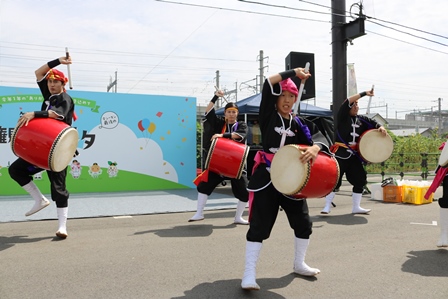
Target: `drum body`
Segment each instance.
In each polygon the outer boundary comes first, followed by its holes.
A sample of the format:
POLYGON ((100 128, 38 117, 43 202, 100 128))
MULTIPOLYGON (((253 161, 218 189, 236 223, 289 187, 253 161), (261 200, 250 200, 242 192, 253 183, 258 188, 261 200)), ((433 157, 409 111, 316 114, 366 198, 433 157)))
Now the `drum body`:
POLYGON ((360 155, 366 162, 373 163, 380 163, 386 161, 390 157, 393 152, 394 145, 392 138, 388 135, 384 135, 376 129, 372 129, 364 132, 360 137, 358 145, 358 151, 360 155))
POLYGON ((320 152, 314 162, 309 161, 305 164, 300 161, 300 157, 303 153, 302 148, 309 147, 306 145, 300 145, 290 144, 280 148, 273 158, 270 171, 272 183, 277 190, 285 195, 289 196, 296 199, 313 198, 319 198, 327 195, 332 192, 336 185, 340 174, 338 162, 333 156, 320 152))
POLYGON ((212 141, 205 164, 205 168, 216 173, 229 178, 239 179, 241 176, 245 166, 249 149, 247 145, 225 138, 216 138, 212 141))
POLYGON ((12 150, 15 155, 40 168, 57 172, 64 170, 70 162, 74 155, 77 147, 78 139, 78 135, 77 130, 71 127, 64 122, 49 118, 34 118, 29 122, 27 126, 23 126, 19 128, 15 128, 11 137, 11 146, 12 150))

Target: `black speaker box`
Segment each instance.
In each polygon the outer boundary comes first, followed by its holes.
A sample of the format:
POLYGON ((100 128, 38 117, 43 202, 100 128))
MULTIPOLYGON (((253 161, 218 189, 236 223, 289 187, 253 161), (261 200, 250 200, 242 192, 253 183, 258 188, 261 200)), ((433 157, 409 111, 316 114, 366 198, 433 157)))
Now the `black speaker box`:
MULTIPOLYGON (((308 61, 310 64, 310 68, 309 70, 312 76, 306 80, 301 100, 306 100, 311 98, 315 98, 315 77, 316 75, 314 71, 315 70, 314 59, 314 53, 290 52, 288 56, 286 57, 285 62, 285 70, 289 70, 298 67, 304 67, 308 61)), ((301 80, 297 77, 292 78, 298 89, 300 88, 301 80)))

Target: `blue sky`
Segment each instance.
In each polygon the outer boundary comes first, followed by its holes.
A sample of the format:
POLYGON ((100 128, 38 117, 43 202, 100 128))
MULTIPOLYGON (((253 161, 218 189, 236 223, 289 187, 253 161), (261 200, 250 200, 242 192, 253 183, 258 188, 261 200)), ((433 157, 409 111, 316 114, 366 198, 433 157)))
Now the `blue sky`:
MULTIPOLYGON (((118 93, 157 94, 196 97, 199 105, 205 105, 213 95, 218 69, 220 87, 228 91, 236 90, 238 101, 254 94, 260 65, 259 56, 263 50, 264 76, 284 70, 286 57, 291 51, 315 53, 316 100, 310 103, 328 109, 332 101, 331 30, 330 0, 297 1, 293 0, 260 1, 256 3, 233 0, 182 0, 174 1, 128 0, 62 1, 0 0, 0 86, 35 87, 33 71, 48 60, 64 55, 65 46, 69 48, 74 62, 70 69, 74 90, 89 91, 105 91, 112 76, 118 75, 118 93), (272 7, 261 3, 283 7, 272 7)), ((366 25, 367 35, 354 40, 353 45, 349 45, 347 62, 355 64, 358 90, 369 89, 374 83, 376 95, 372 100, 371 112, 376 112, 391 118, 404 118, 406 111, 437 109, 437 98, 443 98, 442 109, 446 109, 448 97, 445 68, 448 63, 448 28, 445 23, 448 2, 432 0, 425 1, 403 0, 367 0, 363 2, 365 14, 370 17, 366 25)), ((229 100, 235 100, 235 93, 228 93, 229 100)), ((367 105, 366 101, 361 103, 361 114, 367 105)), ((346 1, 347 12, 354 2, 346 1)))

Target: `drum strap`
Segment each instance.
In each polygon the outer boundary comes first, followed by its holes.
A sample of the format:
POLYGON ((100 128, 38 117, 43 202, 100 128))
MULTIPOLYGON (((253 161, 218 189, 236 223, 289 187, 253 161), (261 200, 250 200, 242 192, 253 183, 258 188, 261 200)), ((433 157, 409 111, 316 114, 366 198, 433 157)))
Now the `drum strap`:
POLYGON ((345 145, 349 150, 350 148, 351 153, 357 157, 361 162, 365 164, 367 162, 364 159, 360 157, 356 150, 354 149, 342 139, 342 138, 339 133, 339 130, 337 133, 339 138, 345 145))
MULTIPOLYGON (((237 122, 233 125, 231 125, 233 126, 229 128, 229 132, 231 133, 237 130, 238 128, 238 122, 237 122)), ((224 134, 226 131, 227 123, 224 123, 221 133, 222 134, 224 134)))

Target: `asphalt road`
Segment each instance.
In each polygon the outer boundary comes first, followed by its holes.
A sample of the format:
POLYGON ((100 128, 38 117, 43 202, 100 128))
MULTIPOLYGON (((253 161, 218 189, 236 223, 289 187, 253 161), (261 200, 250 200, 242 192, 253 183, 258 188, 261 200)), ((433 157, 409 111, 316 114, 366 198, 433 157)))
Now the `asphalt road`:
POLYGON ((245 237, 248 227, 232 224, 234 209, 206 211, 206 220, 193 223, 186 222, 193 212, 68 219, 69 236, 65 241, 54 238, 57 220, 46 220, 0 223, 0 299, 30 298, 192 298, 408 298, 448 298, 448 250, 435 247, 440 233, 438 203, 418 205, 387 203, 363 198, 362 207, 372 209, 371 215, 352 215, 350 192, 342 190, 335 198, 336 206, 328 217, 320 214, 324 199, 308 199, 313 222, 313 232, 306 260, 309 265, 320 269, 321 273, 313 278, 305 278, 292 273, 294 250, 293 233, 288 224, 285 214, 281 211, 271 236, 263 245, 257 267, 257 282, 261 287, 261 291, 242 291, 240 286, 244 265, 245 237))

